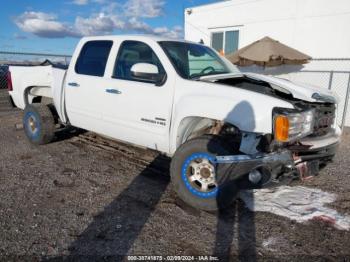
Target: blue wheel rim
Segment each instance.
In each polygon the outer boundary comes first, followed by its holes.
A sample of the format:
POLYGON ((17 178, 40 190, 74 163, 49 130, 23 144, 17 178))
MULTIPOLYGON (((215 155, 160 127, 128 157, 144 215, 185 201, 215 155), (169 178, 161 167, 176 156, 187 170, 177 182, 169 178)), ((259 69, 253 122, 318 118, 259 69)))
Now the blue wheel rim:
POLYGON ((27 135, 31 140, 35 141, 39 140, 40 136, 41 129, 41 125, 39 119, 39 115, 34 112, 27 112, 24 117, 24 125, 25 131, 27 135))
POLYGON ((197 159, 206 159, 212 164, 216 163, 215 162, 215 157, 207 153, 194 153, 187 157, 184 161, 182 166, 181 177, 187 189, 194 195, 200 198, 204 198, 206 199, 210 198, 214 198, 217 196, 218 192, 218 187, 216 187, 211 191, 207 192, 203 192, 196 189, 190 182, 187 175, 188 169, 192 161, 194 161, 197 159))

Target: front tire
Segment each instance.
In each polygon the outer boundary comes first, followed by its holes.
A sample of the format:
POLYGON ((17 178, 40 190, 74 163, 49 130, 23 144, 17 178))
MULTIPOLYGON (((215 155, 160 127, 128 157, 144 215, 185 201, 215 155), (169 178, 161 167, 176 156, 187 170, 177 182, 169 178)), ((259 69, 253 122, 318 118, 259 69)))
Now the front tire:
POLYGON ((235 198, 238 192, 237 185, 233 182, 228 182, 221 184, 216 184, 216 176, 220 171, 215 163, 215 157, 219 155, 225 155, 229 154, 218 137, 212 136, 203 136, 189 141, 180 146, 173 157, 171 164, 170 171, 172 181, 174 189, 179 197, 188 204, 196 208, 207 211, 215 211, 227 207, 235 198))
POLYGON ((55 129, 55 119, 53 114, 50 109, 47 105, 41 105, 43 104, 36 105, 30 104, 25 107, 23 120, 23 124, 26 136, 30 142, 36 145, 41 145, 50 143, 54 139, 55 129))

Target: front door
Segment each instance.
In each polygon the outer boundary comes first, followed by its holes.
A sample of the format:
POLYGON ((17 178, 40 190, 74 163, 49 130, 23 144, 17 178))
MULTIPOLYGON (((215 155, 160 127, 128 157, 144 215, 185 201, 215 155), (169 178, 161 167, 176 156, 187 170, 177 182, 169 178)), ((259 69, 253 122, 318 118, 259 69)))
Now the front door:
POLYGON ((172 105, 173 89, 173 80, 164 80, 161 84, 157 84, 151 81, 141 81, 132 76, 131 70, 132 66, 138 63, 144 63, 156 65, 160 74, 166 77, 166 73, 161 62, 151 47, 145 43, 138 41, 124 41, 120 46, 114 67, 113 75, 105 91, 104 108, 103 113, 104 125, 107 126, 111 136, 116 136, 122 140, 139 145, 166 152, 169 146, 168 139, 169 134, 172 105))

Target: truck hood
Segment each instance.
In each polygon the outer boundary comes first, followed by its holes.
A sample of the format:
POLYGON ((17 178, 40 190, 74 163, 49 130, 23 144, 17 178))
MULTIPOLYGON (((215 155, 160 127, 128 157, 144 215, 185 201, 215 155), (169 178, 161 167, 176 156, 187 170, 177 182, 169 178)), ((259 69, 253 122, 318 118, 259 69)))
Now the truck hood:
POLYGON ((268 82, 272 88, 281 92, 291 94, 294 98, 310 102, 321 102, 338 103, 339 99, 332 91, 323 88, 317 87, 303 83, 288 81, 290 80, 270 76, 252 73, 228 73, 230 74, 225 74, 205 76, 201 77, 199 81, 205 81, 214 82, 217 80, 219 80, 240 77, 245 77, 260 81, 268 82))

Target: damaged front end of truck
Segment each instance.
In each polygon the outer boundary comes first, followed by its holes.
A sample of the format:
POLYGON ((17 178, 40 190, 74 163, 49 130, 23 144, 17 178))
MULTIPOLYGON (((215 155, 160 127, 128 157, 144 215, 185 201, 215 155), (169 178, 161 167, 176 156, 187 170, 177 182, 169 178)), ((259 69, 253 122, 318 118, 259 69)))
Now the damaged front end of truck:
POLYGON ((262 92, 266 95, 273 96, 291 103, 294 108, 274 108, 272 115, 272 134, 263 134, 256 132, 240 132, 239 154, 217 156, 215 161, 218 166, 217 179, 219 183, 229 180, 247 180, 250 188, 259 188, 272 186, 295 179, 305 180, 318 174, 320 169, 332 161, 336 153, 341 137, 341 130, 337 123, 337 98, 329 93, 315 92, 315 90, 307 90, 310 94, 303 94, 296 92, 292 92, 296 85, 286 80, 252 74, 226 78, 221 76, 215 83, 234 86, 256 92, 262 92), (305 99, 306 95, 310 98, 305 99))

